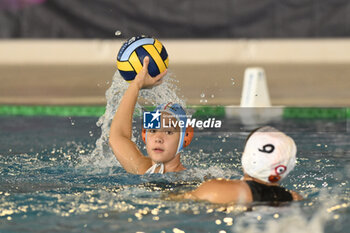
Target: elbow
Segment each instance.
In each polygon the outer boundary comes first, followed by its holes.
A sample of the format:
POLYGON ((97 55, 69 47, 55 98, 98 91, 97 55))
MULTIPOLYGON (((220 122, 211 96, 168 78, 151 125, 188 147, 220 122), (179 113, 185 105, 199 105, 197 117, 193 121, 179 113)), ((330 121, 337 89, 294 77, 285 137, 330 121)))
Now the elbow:
POLYGON ((111 128, 109 134, 108 142, 111 147, 117 143, 118 143, 119 140, 122 135, 121 135, 120 131, 114 128, 113 130, 111 126, 111 128))

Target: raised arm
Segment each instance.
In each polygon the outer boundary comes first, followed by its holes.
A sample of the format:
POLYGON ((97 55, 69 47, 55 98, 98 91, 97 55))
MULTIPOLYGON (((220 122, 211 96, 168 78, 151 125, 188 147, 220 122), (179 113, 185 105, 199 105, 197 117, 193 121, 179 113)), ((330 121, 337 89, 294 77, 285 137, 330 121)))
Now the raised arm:
POLYGON ((122 99, 113 119, 110 129, 109 139, 109 143, 117 159, 127 172, 138 174, 144 174, 145 172, 152 164, 151 160, 143 155, 135 143, 131 141, 132 131, 132 119, 135 106, 138 96, 139 90, 143 88, 149 88, 158 85, 162 82, 162 78, 167 73, 165 71, 153 78, 149 75, 148 70, 149 58, 145 57, 143 61, 143 67, 140 72, 136 75, 135 79, 131 82, 122 99))

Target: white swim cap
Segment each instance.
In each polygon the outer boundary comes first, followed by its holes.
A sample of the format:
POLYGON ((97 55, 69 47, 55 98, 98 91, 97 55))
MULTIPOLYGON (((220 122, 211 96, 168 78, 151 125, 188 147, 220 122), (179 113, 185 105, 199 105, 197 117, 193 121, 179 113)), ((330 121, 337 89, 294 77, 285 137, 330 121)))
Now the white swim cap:
POLYGON ((296 146, 293 139, 285 134, 272 127, 265 126, 252 133, 246 143, 242 158, 242 166, 245 173, 253 177, 266 182, 276 183, 286 177, 289 172, 293 170, 296 162, 296 146))

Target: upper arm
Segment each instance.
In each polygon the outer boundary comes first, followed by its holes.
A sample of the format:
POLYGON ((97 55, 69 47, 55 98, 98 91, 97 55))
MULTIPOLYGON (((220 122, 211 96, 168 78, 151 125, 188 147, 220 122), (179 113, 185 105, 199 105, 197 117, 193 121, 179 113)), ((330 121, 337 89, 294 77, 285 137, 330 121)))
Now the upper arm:
POLYGON ((117 159, 126 171, 131 173, 138 174, 144 174, 147 170, 152 164, 151 159, 143 155, 135 143, 130 140, 129 138, 118 135, 109 138, 109 143, 113 151, 113 152, 117 159))
POLYGON ((142 154, 137 147, 135 143, 131 141, 132 133, 132 121, 134 109, 137 100, 139 89, 138 84, 133 81, 125 92, 117 110, 113 119, 110 127, 109 138, 109 143, 116 157, 126 171, 133 173, 140 174, 144 174, 146 170, 150 167, 152 163, 150 159, 142 154))
POLYGON ((201 200, 209 201, 209 202, 222 204, 225 203, 248 203, 252 201, 252 197, 250 189, 248 185, 244 182, 237 180, 222 180, 216 179, 207 181, 202 184, 195 190, 184 195, 184 198, 188 199, 201 200))

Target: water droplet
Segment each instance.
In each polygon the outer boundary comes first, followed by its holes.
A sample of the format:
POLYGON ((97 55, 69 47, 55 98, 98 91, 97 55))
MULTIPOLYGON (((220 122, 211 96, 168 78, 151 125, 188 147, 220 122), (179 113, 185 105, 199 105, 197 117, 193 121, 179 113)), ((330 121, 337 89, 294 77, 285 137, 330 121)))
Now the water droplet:
POLYGON ((226 217, 222 220, 226 223, 230 223, 233 222, 233 219, 230 217, 226 217))
POLYGON ((235 85, 234 78, 231 78, 232 84, 233 85, 235 85))
POLYGON ((122 34, 121 31, 117 30, 115 33, 115 36, 120 36, 122 34))
POLYGON ((205 97, 205 94, 203 93, 201 93, 200 97, 203 98, 205 97))
POLYGON ((213 93, 211 96, 211 98, 214 98, 215 97, 213 93))

